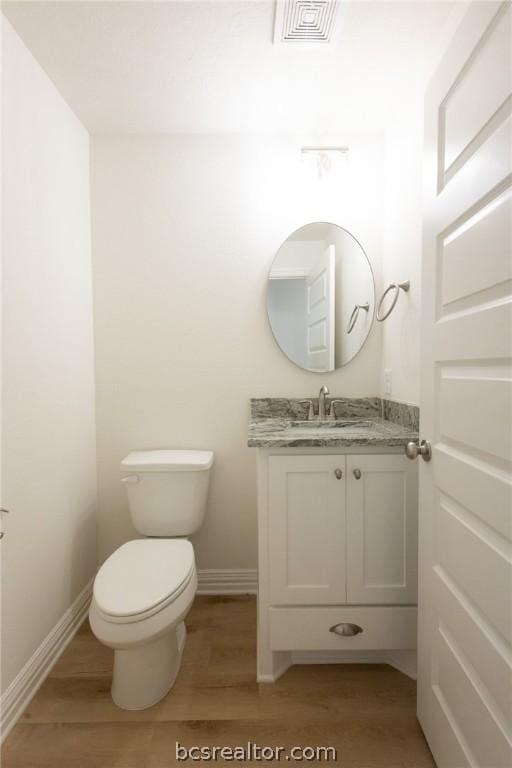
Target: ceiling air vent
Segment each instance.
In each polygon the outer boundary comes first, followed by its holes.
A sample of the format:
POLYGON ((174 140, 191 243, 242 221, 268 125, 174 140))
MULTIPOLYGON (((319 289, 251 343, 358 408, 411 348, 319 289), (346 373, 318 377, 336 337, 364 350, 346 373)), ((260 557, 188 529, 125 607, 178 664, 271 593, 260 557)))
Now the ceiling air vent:
POLYGON ((274 43, 326 43, 330 42, 334 26, 337 7, 337 0, 276 0, 276 6, 274 32, 274 43))

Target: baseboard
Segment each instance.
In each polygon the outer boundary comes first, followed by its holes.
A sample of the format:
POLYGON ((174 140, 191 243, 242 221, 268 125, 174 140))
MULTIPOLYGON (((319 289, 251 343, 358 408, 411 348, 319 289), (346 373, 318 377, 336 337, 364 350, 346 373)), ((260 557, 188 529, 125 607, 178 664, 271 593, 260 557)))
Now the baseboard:
POLYGON ((401 651, 389 651, 387 654, 387 663, 389 664, 402 673, 415 680, 417 679, 417 650, 403 650, 401 651))
POLYGON ((258 667, 257 672, 257 683, 275 683, 293 664, 291 652, 280 652, 282 651, 272 653, 272 671, 267 673, 261 673, 258 667))
POLYGON ((257 594, 258 588, 257 569, 244 569, 240 570, 226 569, 198 569, 198 587, 197 594, 204 595, 240 595, 257 594))
POLYGON ((78 629, 87 614, 92 593, 92 578, 62 617, 46 637, 3 694, 0 701, 1 716, 0 725, 0 743, 4 740, 23 712, 78 629))

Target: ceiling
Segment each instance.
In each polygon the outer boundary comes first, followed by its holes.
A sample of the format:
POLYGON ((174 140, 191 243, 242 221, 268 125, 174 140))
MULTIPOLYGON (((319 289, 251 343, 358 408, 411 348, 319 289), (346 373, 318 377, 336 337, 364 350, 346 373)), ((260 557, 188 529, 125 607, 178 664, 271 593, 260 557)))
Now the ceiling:
POLYGON ((373 132, 384 128, 390 108, 414 88, 419 90, 432 66, 433 57, 454 24, 456 2, 370 2, 341 0, 331 44, 319 43, 305 48, 301 43, 273 44, 274 0, 229 0, 153 2, 3 2, 3 12, 90 132, 289 132, 315 136, 358 130, 373 132))

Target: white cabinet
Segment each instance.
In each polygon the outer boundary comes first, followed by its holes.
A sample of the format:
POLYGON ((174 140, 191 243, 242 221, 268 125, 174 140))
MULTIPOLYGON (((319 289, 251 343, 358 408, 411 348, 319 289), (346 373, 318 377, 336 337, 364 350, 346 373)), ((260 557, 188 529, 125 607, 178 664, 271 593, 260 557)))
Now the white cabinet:
POLYGON ((347 602, 353 604, 415 604, 417 600, 417 466, 403 455, 352 455, 347 457, 347 546, 346 550, 347 580, 347 602))
POLYGON ((380 453, 329 452, 324 449, 259 450, 259 516, 258 676, 260 681, 276 679, 293 661, 292 654, 299 651, 413 650, 416 642, 417 560, 417 465, 395 449, 380 453), (361 628, 352 636, 338 634, 335 626, 347 623, 361 628))
POLYGON ((268 539, 270 598, 273 605, 336 604, 415 604, 417 588, 417 467, 403 455, 389 454, 385 455, 270 455, 268 461, 268 539))
POLYGON ((346 501, 345 456, 300 455, 269 456, 268 472, 269 536, 268 540, 270 565, 269 574, 272 605, 326 604, 346 602, 346 573, 345 550, 346 522, 345 507, 346 501))

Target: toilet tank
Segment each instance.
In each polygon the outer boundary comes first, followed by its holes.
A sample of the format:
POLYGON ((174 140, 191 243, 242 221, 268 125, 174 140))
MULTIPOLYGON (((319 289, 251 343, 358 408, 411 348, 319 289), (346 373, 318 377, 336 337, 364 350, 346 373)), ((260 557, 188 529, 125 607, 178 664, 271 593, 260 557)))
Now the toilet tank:
POLYGON ((209 451, 183 450, 150 450, 131 452, 121 463, 121 480, 127 492, 130 514, 136 530, 145 536, 166 537, 190 536, 199 529, 203 521, 206 508, 210 470, 213 463, 213 453, 209 451))

